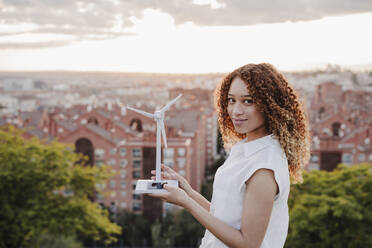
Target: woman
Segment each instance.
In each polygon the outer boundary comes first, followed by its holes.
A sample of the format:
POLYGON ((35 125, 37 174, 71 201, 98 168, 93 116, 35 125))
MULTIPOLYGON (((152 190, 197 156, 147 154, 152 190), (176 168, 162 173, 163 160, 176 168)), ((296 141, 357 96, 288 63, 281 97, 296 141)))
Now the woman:
POLYGON ((282 74, 277 71, 271 64, 248 64, 237 69, 226 76, 215 91, 215 103, 218 114, 218 121, 225 148, 231 149, 228 159, 216 172, 213 187, 213 193, 211 202, 192 189, 187 181, 169 167, 162 165, 162 177, 166 179, 177 179, 180 183, 180 189, 165 185, 166 193, 150 195, 185 208, 207 229, 200 247, 247 247, 276 248, 283 247, 287 235, 289 218, 287 204, 290 185, 290 177, 295 182, 300 182, 302 178, 302 171, 309 158, 309 133, 307 120, 302 106, 297 95, 282 74))

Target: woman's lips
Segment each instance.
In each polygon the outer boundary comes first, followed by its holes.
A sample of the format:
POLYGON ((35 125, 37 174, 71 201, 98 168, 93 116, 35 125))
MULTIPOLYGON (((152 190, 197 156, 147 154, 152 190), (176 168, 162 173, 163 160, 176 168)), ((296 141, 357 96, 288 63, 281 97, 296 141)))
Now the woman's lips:
POLYGON ((248 120, 246 119, 234 119, 233 121, 234 125, 238 125, 242 124, 248 120))

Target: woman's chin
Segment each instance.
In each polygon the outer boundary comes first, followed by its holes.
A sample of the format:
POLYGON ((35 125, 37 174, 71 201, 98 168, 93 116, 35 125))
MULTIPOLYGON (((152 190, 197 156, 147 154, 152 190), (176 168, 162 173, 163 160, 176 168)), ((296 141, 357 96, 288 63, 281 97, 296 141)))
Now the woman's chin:
POLYGON ((247 131, 243 129, 239 128, 235 128, 235 131, 240 134, 245 134, 247 131))

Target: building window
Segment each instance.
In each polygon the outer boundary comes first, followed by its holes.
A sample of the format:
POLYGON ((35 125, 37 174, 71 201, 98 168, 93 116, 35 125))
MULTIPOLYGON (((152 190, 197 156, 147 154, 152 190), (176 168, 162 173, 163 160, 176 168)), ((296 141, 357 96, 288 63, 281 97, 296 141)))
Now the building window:
POLYGON ((112 155, 116 154, 117 150, 117 148, 112 148, 110 151, 111 156, 112 155))
POLYGON ((134 119, 132 119, 130 123, 130 125, 131 129, 138 132, 142 132, 143 131, 142 124, 141 120, 136 118, 134 119))
POLYGON ((98 190, 102 190, 103 188, 102 189, 102 184, 97 183, 96 186, 97 191, 98 190))
POLYGON ((362 162, 366 160, 366 158, 365 154, 364 154, 360 153, 362 154, 358 154, 358 161, 362 162))
POLYGON ((121 188, 124 189, 126 188, 126 183, 127 182, 123 181, 121 183, 121 188))
POLYGON ((114 198, 116 197, 116 192, 114 191, 111 192, 111 197, 114 198))
POLYGON ((133 179, 139 179, 141 176, 141 172, 139 171, 133 171, 133 179))
POLYGON ((126 159, 122 159, 121 162, 121 164, 120 164, 122 168, 125 168, 127 166, 128 162, 126 159))
POLYGON ((140 211, 141 209, 141 203, 139 202, 133 202, 132 207, 133 211, 140 211))
POLYGON ((127 193, 126 191, 122 191, 121 194, 122 197, 126 197, 127 193))
POLYGON ((141 149, 137 148, 133 148, 135 149, 132 149, 132 156, 136 158, 140 158, 141 156, 141 149))
POLYGON ((125 202, 121 202, 120 205, 121 208, 126 208, 127 207, 127 203, 125 202))
POLYGON ((319 161, 319 156, 317 155, 311 155, 310 159, 311 163, 318 163, 319 161))
POLYGON ((171 167, 172 169, 174 166, 174 162, 173 158, 165 158, 163 161, 163 163, 167 166, 171 167))
POLYGON ((178 168, 184 168, 186 160, 185 158, 177 158, 177 162, 178 168))
MULTIPOLYGON (((325 108, 323 107, 321 107, 318 112, 319 119, 321 119, 323 114, 324 114, 325 110, 325 108)), ((320 98, 321 96, 321 91, 320 90, 318 91, 320 98)))
POLYGON ((352 164, 353 160, 353 156, 352 154, 344 153, 342 156, 342 163, 347 164, 352 164))
POLYGON ((309 168, 307 169, 311 171, 312 170, 319 170, 319 164, 315 163, 310 163, 307 168, 309 168))
POLYGON ((178 155, 183 157, 184 155, 185 157, 186 149, 184 148, 178 148, 177 152, 178 150, 178 155))
POLYGON ((95 163, 97 166, 100 166, 104 164, 104 160, 96 160, 95 163))
POLYGON ((96 148, 98 149, 95 149, 95 158, 98 159, 103 159, 104 157, 104 149, 100 148, 96 148))
POLYGON ((332 124, 332 132, 333 136, 339 137, 340 136, 340 132, 341 124, 342 123, 336 122, 332 124))
POLYGON ((110 180, 110 188, 115 188, 116 184, 116 181, 114 180, 110 180))
POLYGON ((133 194, 133 200, 141 200, 141 196, 138 194, 133 194))
POLYGON ((369 154, 369 161, 372 161, 372 154, 369 154))
POLYGON ((88 120, 88 124, 90 123, 94 123, 92 124, 99 126, 98 120, 94 117, 90 117, 88 120))
POLYGON ((141 161, 139 160, 133 160, 133 168, 141 168, 141 161))
POLYGON ((168 148, 163 150, 163 154, 164 158, 173 158, 174 156, 174 148, 168 148))
POLYGON ((127 152, 126 148, 120 148, 120 154, 122 157, 126 156, 126 152, 127 152))
POLYGON ((111 159, 108 161, 108 165, 114 166, 115 164, 116 166, 116 160, 115 159, 111 159))
POLYGON ((121 178, 125 178, 126 176, 126 170, 120 170, 120 176, 121 178))
POLYGON ((97 196, 97 200, 103 200, 104 197, 103 196, 101 193, 97 193, 96 196, 97 196))

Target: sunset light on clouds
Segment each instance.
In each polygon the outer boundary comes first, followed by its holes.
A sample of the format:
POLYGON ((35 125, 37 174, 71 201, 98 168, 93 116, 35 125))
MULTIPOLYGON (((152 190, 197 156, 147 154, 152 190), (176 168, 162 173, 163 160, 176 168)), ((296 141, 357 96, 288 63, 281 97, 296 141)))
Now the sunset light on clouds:
POLYGON ((372 34, 369 30, 372 23, 372 2, 359 0, 355 1, 314 1, 305 6, 298 1, 286 5, 269 1, 207 1, 203 0, 161 1, 106 1, 102 0, 88 1, 40 1, 0 0, 0 70, 73 70, 114 71, 203 73, 208 72, 224 72, 250 62, 270 62, 285 70, 294 70, 320 68, 330 63, 345 66, 372 64, 372 34))

